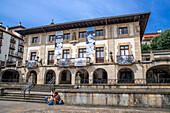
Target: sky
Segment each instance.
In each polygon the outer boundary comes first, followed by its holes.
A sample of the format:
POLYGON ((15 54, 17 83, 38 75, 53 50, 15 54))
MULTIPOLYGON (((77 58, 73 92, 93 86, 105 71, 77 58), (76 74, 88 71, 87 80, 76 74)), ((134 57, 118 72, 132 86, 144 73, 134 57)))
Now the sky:
POLYGON ((51 24, 53 18, 55 24, 74 21, 104 17, 115 16, 130 14, 145 12, 146 12, 150 11, 151 13, 145 32, 146 33, 155 33, 159 28, 163 31, 166 29, 170 29, 170 0, 0 0, 0 22, 2 22, 4 27, 8 26, 11 27, 15 26, 19 26, 18 25, 20 21, 25 28, 37 27, 51 24))

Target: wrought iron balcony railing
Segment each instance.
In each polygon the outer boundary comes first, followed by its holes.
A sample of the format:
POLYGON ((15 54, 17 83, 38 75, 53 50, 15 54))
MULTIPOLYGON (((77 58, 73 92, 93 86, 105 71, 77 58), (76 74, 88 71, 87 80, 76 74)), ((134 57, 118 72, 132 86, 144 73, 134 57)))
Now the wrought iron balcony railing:
POLYGON ((15 46, 14 45, 10 45, 10 49, 11 49, 15 50, 15 46))
POLYGON ((23 43, 19 43, 19 47, 20 46, 24 47, 24 44, 23 43))
POLYGON ((16 66, 16 61, 9 60, 6 62, 6 66, 16 66))
POLYGON ((86 66, 91 64, 91 62, 92 62, 90 57, 87 57, 83 58, 73 58, 61 59, 57 59, 57 65, 59 65, 59 67, 64 67, 77 66, 86 66))
POLYGON ((0 67, 4 67, 5 66, 5 62, 4 61, 0 61, 0 67))
POLYGON ((133 55, 119 55, 118 54, 117 59, 118 64, 123 65, 128 65, 133 63, 134 59, 133 55))

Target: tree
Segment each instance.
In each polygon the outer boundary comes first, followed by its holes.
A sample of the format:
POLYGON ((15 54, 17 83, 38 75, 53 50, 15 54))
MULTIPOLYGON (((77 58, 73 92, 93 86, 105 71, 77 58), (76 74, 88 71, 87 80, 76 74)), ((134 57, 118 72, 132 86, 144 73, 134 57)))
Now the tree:
POLYGON ((159 35, 156 36, 152 39, 151 44, 151 49, 154 50, 166 50, 170 49, 170 29, 168 29, 166 30, 159 35))
POLYGON ((141 50, 143 51, 147 51, 151 50, 150 44, 146 43, 142 44, 141 45, 141 50))

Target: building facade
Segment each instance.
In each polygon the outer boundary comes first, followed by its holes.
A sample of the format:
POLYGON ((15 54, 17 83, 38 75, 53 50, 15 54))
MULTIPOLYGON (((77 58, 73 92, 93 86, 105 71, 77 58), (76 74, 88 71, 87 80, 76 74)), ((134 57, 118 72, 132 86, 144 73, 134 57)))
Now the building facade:
MULTIPOLYGON (((165 76, 168 79, 170 74, 169 67, 170 63, 168 58, 157 62, 154 61, 154 53, 149 52, 143 56, 141 50, 141 41, 149 18, 150 12, 145 12, 147 13, 142 13, 127 15, 93 19, 88 20, 71 22, 59 24, 53 24, 46 26, 36 27, 23 30, 18 30, 16 31, 25 37, 24 44, 23 65, 17 69, 20 76, 18 81, 27 83, 32 82, 39 84, 46 84, 55 77, 55 85, 64 84, 75 85, 78 79, 80 78, 80 82, 85 85, 102 84, 137 84, 145 84, 151 79, 156 76, 156 80, 160 77, 158 77, 162 72, 163 80, 165 76), (92 46, 88 46, 88 29, 93 27, 93 32, 95 35, 95 39, 92 46), (62 41, 60 50, 61 54, 57 54, 56 51, 57 45, 56 36, 58 32, 62 32, 62 41), (161 65, 163 71, 159 72, 155 75, 154 71, 151 74, 150 70, 155 69, 161 65), (94 52, 90 53, 87 52, 87 48, 93 48, 94 52), (149 55, 149 61, 144 59, 145 55, 149 55)), ((3 69, 1 73, 1 78, 3 81, 3 73, 9 69, 3 69)), ((167 51, 166 57, 170 57, 168 56, 170 52, 167 51)))
MULTIPOLYGON (((22 27, 20 22, 19 25, 20 26, 10 27, 7 26, 7 27, 2 26, 2 22, 0 25, 0 70, 6 67, 11 67, 22 66, 23 54, 24 47, 24 43, 23 43, 24 41, 21 35, 14 31, 17 30, 25 29, 23 26, 22 27)), ((16 75, 19 77, 19 75, 14 72, 16 71, 11 71, 13 70, 9 71, 4 75, 4 81, 5 81, 10 78, 13 79, 14 79, 16 75), (5 76, 9 75, 11 76, 6 77, 5 76)))

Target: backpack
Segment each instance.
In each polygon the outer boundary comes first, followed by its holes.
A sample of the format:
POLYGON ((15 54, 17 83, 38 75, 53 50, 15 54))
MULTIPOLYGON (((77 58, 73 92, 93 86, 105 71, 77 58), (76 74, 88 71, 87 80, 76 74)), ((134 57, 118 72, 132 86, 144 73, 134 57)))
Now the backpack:
POLYGON ((53 105, 53 100, 50 100, 48 104, 49 105, 53 105))

